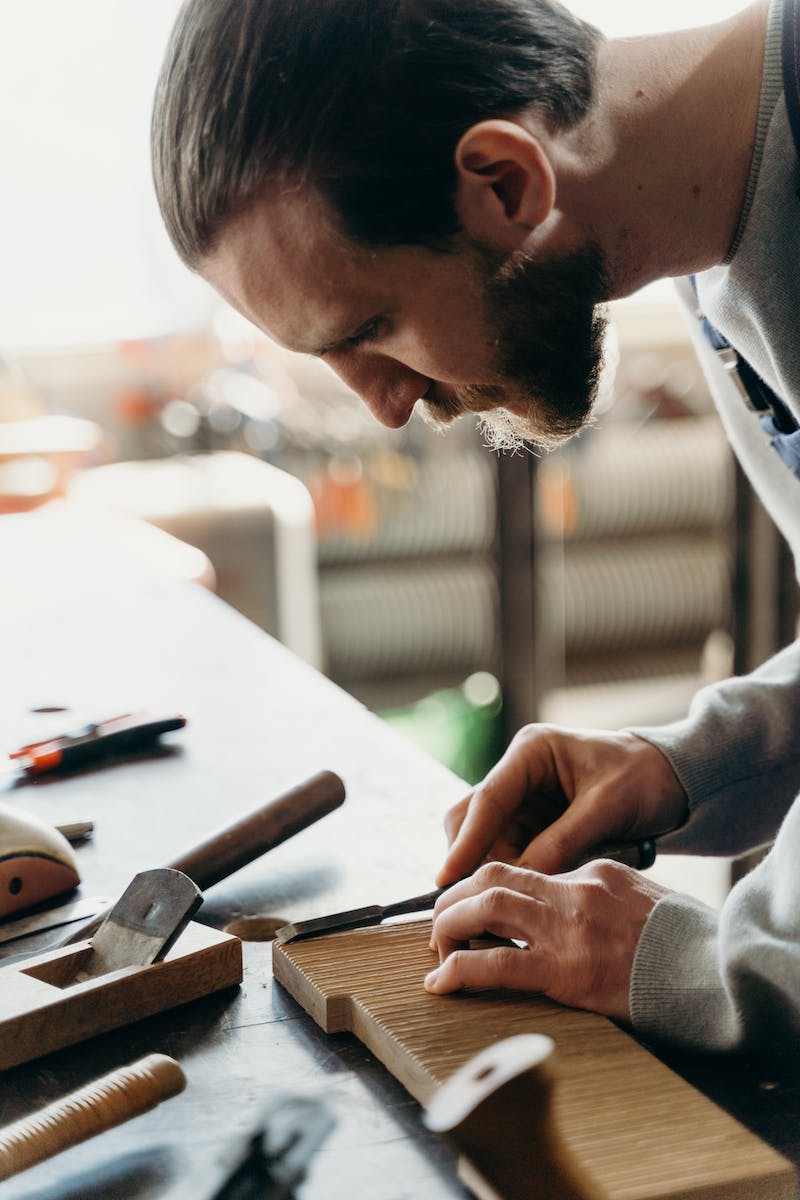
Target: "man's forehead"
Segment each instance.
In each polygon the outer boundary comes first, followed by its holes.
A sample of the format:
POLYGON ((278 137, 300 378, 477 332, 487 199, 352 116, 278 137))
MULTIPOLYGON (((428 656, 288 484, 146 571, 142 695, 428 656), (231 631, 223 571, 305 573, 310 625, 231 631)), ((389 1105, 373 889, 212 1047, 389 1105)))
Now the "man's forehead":
POLYGON ((202 267, 201 273, 231 304, 272 337, 292 349, 315 353, 347 336, 360 321, 368 319, 371 308, 379 303, 379 277, 370 252, 352 246, 337 232, 319 205, 300 194, 261 201, 228 224, 217 246, 202 267))

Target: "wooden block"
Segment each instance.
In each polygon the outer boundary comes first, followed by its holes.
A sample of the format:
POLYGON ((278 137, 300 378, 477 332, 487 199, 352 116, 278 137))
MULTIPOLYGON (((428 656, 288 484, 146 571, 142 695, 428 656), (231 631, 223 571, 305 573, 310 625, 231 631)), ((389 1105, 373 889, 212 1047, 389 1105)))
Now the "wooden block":
POLYGON ((493 992, 434 996, 424 992, 422 981, 436 960, 429 949, 430 920, 345 932, 273 947, 274 975, 326 1032, 352 1031, 424 1106, 452 1073, 489 1044, 518 1034, 537 1033, 552 1037, 558 1052, 558 1082, 553 1099, 554 1117, 566 1144, 582 1168, 610 1200, 780 1200, 795 1200, 796 1184, 793 1166, 668 1068, 609 1020, 583 1011, 566 1008, 537 995, 493 992))
POLYGON ((37 955, 22 965, 0 967, 0 1071, 92 1037, 241 982, 242 978, 241 942, 237 938, 191 922, 163 961, 146 966, 125 967, 75 984, 74 978, 93 951, 88 941, 37 955))

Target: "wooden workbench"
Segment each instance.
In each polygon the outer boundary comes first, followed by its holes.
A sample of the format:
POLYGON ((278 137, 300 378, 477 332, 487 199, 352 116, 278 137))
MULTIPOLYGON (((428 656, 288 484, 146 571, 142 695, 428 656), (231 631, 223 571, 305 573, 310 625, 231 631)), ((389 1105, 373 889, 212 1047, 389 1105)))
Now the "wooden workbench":
MULTIPOLYGON (((342 774, 349 794, 342 809, 209 891, 200 919, 219 928, 244 912, 296 919, 427 890, 443 853, 442 815, 465 785, 402 740, 342 693, 200 587, 175 583, 80 584, 60 577, 49 586, 41 579, 4 578, 0 594, 0 727, 9 745, 63 726, 143 706, 183 710, 190 722, 159 755, 17 789, 3 796, 54 823, 89 817, 97 823, 94 841, 78 851, 84 894, 117 894, 138 869, 162 864, 239 814, 325 767, 342 774), (61 705, 67 713, 33 712, 61 705)), ((299 1195, 305 1200, 438 1200, 465 1195, 454 1174, 454 1153, 421 1126, 419 1106, 350 1035, 326 1036, 271 978, 269 943, 246 943, 244 985, 9 1071, 0 1080, 0 1122, 4 1124, 143 1054, 159 1050, 179 1059, 188 1075, 188 1090, 159 1109, 0 1185, 0 1197, 37 1199, 197 1197, 193 1175, 251 1127, 260 1105, 278 1086, 323 1095, 338 1121, 299 1195)), ((799 1093, 770 1066, 683 1058, 680 1068, 757 1132, 800 1163, 799 1093)))

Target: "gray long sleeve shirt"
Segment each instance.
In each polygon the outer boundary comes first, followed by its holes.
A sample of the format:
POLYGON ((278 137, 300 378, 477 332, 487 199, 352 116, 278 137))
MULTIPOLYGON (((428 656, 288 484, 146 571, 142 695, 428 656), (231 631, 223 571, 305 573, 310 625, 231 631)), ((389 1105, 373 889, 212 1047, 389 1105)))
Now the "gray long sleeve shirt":
MULTIPOLYGON (((664 727, 633 730, 665 752, 687 792, 690 814, 687 824, 664 842, 674 852, 733 855, 777 840, 760 865, 734 887, 719 912, 689 897, 673 894, 661 900, 651 913, 636 950, 630 995, 633 1026, 640 1035, 695 1048, 727 1050, 800 1031, 800 640, 748 675, 700 691, 687 718, 664 727)), ((745 204, 734 241, 725 263, 697 277, 699 304, 711 321, 800 418, 800 170, 783 97, 780 55, 780 4, 774 0, 770 8, 757 135, 745 204)), ((800 482, 781 461, 701 331, 695 315, 697 302, 687 280, 677 285, 689 311, 692 336, 731 444, 754 488, 800 562, 800 482)))

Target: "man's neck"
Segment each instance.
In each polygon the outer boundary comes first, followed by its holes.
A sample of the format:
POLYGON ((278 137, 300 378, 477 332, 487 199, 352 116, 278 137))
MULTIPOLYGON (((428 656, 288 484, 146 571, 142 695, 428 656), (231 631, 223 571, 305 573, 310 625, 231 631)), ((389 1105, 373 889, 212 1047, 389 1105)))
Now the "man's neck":
POLYGON ((602 49, 599 67, 597 101, 589 118, 571 134, 558 136, 552 143, 558 186, 552 233, 559 239, 558 225, 569 241, 581 232, 599 242, 606 254, 614 297, 626 295, 656 278, 686 274, 718 264, 728 252, 740 218, 750 170, 758 115, 768 1, 763 0, 728 21, 700 29, 642 38, 610 40, 602 49))

